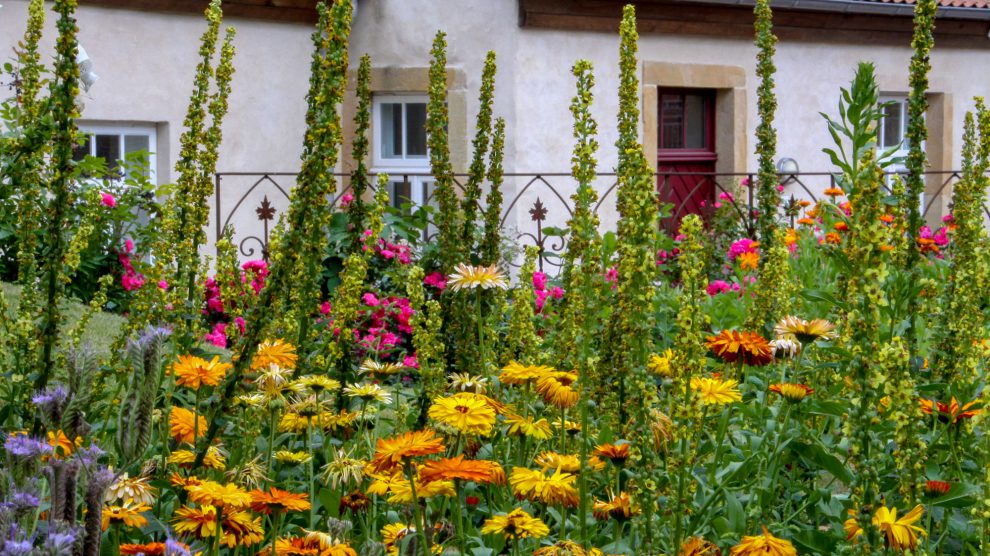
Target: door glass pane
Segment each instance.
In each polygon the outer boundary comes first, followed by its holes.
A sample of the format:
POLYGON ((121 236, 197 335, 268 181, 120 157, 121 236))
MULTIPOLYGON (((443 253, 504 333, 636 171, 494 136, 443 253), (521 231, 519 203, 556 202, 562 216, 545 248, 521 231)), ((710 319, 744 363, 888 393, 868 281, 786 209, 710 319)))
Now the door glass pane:
POLYGON ((427 151, 427 136, 425 127, 426 121, 426 103, 409 103, 405 105, 406 113, 407 134, 406 138, 407 158, 425 158, 427 151))
POLYGON ((120 146, 120 135, 101 135, 97 134, 95 138, 96 149, 95 156, 103 158, 106 162, 108 170, 115 170, 118 166, 118 162, 121 157, 120 146))
POLYGON ((124 147, 125 157, 134 153, 143 152, 142 158, 145 170, 141 173, 143 177, 147 177, 150 170, 147 166, 149 162, 150 140, 149 136, 145 135, 124 135, 124 147))
POLYGON ((881 141, 881 146, 885 148, 897 146, 901 143, 901 132, 902 128, 901 111, 901 103, 895 103, 889 105, 884 108, 883 125, 881 141))
POLYGON ((694 149, 702 149, 707 147, 706 143, 706 130, 707 124, 705 110, 705 98, 701 95, 691 94, 685 96, 685 120, 686 118, 685 148, 694 149))
POLYGON ((666 149, 675 149, 684 148, 684 119, 685 113, 684 96, 680 95, 661 95, 661 115, 660 122, 661 148, 666 149))
POLYGON ((402 103, 384 103, 380 105, 381 109, 381 126, 382 124, 380 149, 382 158, 402 158, 403 154, 402 147, 402 103))

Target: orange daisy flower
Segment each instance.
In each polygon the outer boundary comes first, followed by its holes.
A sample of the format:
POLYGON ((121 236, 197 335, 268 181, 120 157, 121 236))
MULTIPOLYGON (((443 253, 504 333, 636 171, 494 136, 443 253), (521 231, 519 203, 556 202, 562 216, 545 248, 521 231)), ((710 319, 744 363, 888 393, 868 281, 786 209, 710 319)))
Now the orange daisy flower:
POLYGON ((232 368, 231 364, 220 362, 219 356, 214 356, 210 362, 196 356, 180 355, 178 361, 172 365, 170 371, 175 377, 177 385, 197 390, 202 386, 216 386, 225 377, 227 372, 232 368))
POLYGON ((165 543, 155 542, 140 544, 131 544, 123 543, 119 545, 119 553, 123 555, 132 555, 143 554, 146 556, 161 556, 165 553, 166 547, 165 543))
POLYGON ((407 433, 387 439, 378 439, 376 447, 376 452, 368 467, 375 472, 381 472, 388 471, 401 464, 407 458, 434 454, 444 451, 445 447, 441 438, 436 436, 435 432, 431 430, 421 430, 407 433))
POLYGON ((804 384, 783 383, 773 384, 769 387, 769 391, 779 395, 791 402, 800 402, 807 396, 813 393, 813 389, 804 384))
POLYGON ((269 342, 262 342, 259 346, 255 356, 251 362, 251 369, 257 370, 273 364, 282 368, 294 369, 298 358, 295 352, 295 346, 279 339, 269 342))
POLYGON ((755 252, 745 252, 740 254, 739 254, 736 260, 739 264, 740 268, 744 270, 754 270, 758 267, 760 255, 755 252))
POLYGON ((195 439, 204 435, 208 427, 207 422, 205 418, 189 410, 179 407, 173 407, 169 415, 170 433, 175 440, 181 443, 186 443, 195 444, 195 439))
POLYGON ((249 493, 252 500, 251 505, 251 509, 257 513, 270 514, 273 512, 281 512, 281 513, 305 511, 311 508, 311 504, 306 493, 294 493, 273 487, 267 492, 260 490, 254 490, 249 493))
POLYGON ((459 479, 481 483, 490 483, 497 482, 499 478, 504 482, 505 475, 498 463, 485 460, 465 460, 463 455, 458 455, 452 458, 445 458, 435 461, 429 461, 419 468, 420 480, 424 483, 429 483, 434 481, 459 479))
POLYGON ((628 458, 630 450, 630 444, 625 442, 617 444, 603 444, 596 446, 592 455, 611 460, 613 464, 622 466, 628 458))
POLYGON ((707 337, 706 346, 726 362, 730 363, 737 362, 741 357, 745 364, 753 366, 761 366, 769 364, 773 359, 773 352, 768 342, 762 337, 754 332, 722 330, 717 336, 707 337))
POLYGON ((573 386, 579 377, 575 371, 565 372, 558 371, 549 373, 538 380, 536 384, 536 390, 543 398, 546 403, 561 409, 567 409, 573 407, 577 402, 579 398, 579 393, 573 386))
POLYGON ((923 412, 929 415, 935 415, 941 423, 956 424, 962 419, 968 419, 982 412, 983 408, 973 408, 976 404, 980 403, 980 400, 975 400, 961 406, 955 397, 953 396, 948 404, 922 398, 919 402, 920 407, 923 412))

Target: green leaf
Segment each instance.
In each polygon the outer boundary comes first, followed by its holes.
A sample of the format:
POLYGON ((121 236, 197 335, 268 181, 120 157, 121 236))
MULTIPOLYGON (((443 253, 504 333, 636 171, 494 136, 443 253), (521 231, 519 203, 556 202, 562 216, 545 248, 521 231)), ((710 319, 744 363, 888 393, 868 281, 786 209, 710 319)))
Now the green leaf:
POLYGON ((852 482, 852 474, 839 459, 825 450, 821 445, 804 443, 795 441, 791 443, 790 449, 807 463, 812 466, 826 471, 844 483, 849 484, 852 482))
POLYGON ((945 495, 935 500, 932 505, 945 508, 963 508, 973 505, 976 501, 977 490, 969 485, 961 483, 955 483, 945 495))

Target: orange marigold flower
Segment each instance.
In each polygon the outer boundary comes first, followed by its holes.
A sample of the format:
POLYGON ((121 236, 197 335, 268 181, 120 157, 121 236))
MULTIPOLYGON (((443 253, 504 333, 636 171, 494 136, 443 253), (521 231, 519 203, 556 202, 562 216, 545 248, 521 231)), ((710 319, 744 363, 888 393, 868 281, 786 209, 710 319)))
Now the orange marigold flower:
POLYGON ((797 556, 797 552, 794 546, 789 541, 775 537, 763 526, 763 534, 756 536, 743 536, 739 543, 731 549, 730 556, 797 556))
POLYGON ((151 510, 150 506, 138 503, 131 500, 126 500, 122 505, 109 505, 104 507, 102 513, 102 528, 105 532, 111 524, 122 524, 128 527, 142 527, 148 523, 148 520, 140 513, 151 510))
POLYGON ((181 443, 185 443, 194 444, 196 438, 202 437, 205 433, 208 427, 206 419, 185 408, 177 407, 172 407, 169 416, 170 433, 175 440, 181 443))
POLYGON ((575 507, 579 501, 578 491, 575 487, 577 476, 570 473, 565 473, 558 469, 550 476, 546 476, 543 471, 518 467, 514 467, 509 477, 509 482, 516 497, 520 499, 528 499, 534 501, 539 501, 547 505, 554 505, 561 504, 568 507, 575 507))
POLYGON ((237 546, 250 546, 262 542, 264 534, 260 516, 252 516, 251 512, 243 511, 225 513, 222 523, 223 538, 221 542, 229 548, 237 546))
POLYGON ((165 543, 157 542, 150 542, 152 543, 138 544, 131 544, 123 543, 119 545, 119 553, 123 555, 132 555, 143 554, 146 556, 161 556, 165 553, 166 547, 165 543))
POLYGON ((465 460, 463 455, 458 455, 452 458, 445 458, 435 461, 429 461, 419 468, 420 480, 424 483, 428 483, 441 480, 452 480, 457 479, 482 483, 495 483, 500 477, 504 483, 505 475, 498 463, 486 460, 465 460))
MULTIPOLYGON (((303 537, 278 538, 275 543, 275 552, 277 556, 358 556, 357 552, 346 543, 342 543, 325 534, 320 536, 310 535, 303 537)), ((262 554, 270 554, 270 551, 262 551, 262 554)))
POLYGON ((436 436, 435 432, 431 430, 423 430, 421 431, 414 431, 387 439, 378 439, 376 447, 376 453, 369 464, 369 468, 376 472, 388 471, 399 465, 407 458, 434 454, 444 451, 445 447, 441 438, 436 436))
POLYGON ((176 385, 198 390, 202 385, 215 386, 225 377, 227 372, 232 368, 231 364, 220 362, 219 356, 214 356, 210 362, 199 357, 188 355, 180 355, 178 361, 172 365, 170 370, 176 381, 176 385))
POLYGON ((520 386, 533 383, 550 373, 556 372, 554 368, 546 366, 525 366, 513 361, 501 370, 499 377, 499 381, 505 384, 520 386))
POLYGON ((849 231, 848 223, 841 221, 834 223, 833 228, 837 231, 842 232, 849 231))
POLYGON ((252 502, 252 495, 236 484, 228 484, 224 485, 216 482, 207 480, 197 485, 187 486, 186 490, 191 500, 203 506, 215 506, 239 509, 248 507, 252 502))
POLYGON ((596 519, 602 520, 606 520, 610 518, 623 522, 640 513, 639 509, 635 508, 628 493, 621 492, 617 495, 611 495, 608 501, 595 500, 593 507, 593 514, 596 519))
POLYGON ((257 370, 273 364, 283 368, 294 369, 298 358, 295 352, 295 346, 279 339, 269 342, 262 342, 259 346, 255 356, 250 363, 253 370, 257 370))
POLYGON ((363 493, 359 491, 354 491, 341 497, 338 507, 339 514, 344 514, 346 510, 352 513, 356 513, 365 509, 369 506, 370 502, 367 496, 363 493))
POLYGON ((196 508, 185 506, 176 510, 172 522, 177 533, 189 533, 199 538, 211 537, 217 535, 217 512, 215 507, 211 506, 205 506, 196 508))
POLYGON ((53 449, 53 453, 56 459, 67 457, 73 453, 75 449, 82 446, 82 437, 77 437, 74 441, 68 438, 66 434, 60 429, 56 431, 48 431, 47 435, 48 443, 53 449))
POLYGON ((622 441, 622 443, 614 444, 607 443, 596 446, 592 455, 610 460, 612 463, 620 466, 623 465, 628 458, 630 453, 630 444, 622 441))
POLYGON ((579 398, 579 392, 572 386, 578 379, 577 373, 573 371, 569 372, 558 371, 549 373, 538 380, 536 384, 536 390, 543 398, 546 403, 554 406, 560 409, 567 409, 573 407, 577 402, 579 398))
POLYGON ((879 217, 879 218, 883 223, 889 224, 893 223, 895 219, 893 215, 891 214, 884 214, 879 217))
POLYGON ((257 513, 270 514, 273 512, 281 512, 281 513, 305 511, 311 508, 311 504, 308 500, 308 494, 304 493, 294 493, 273 487, 267 492, 260 490, 254 490, 249 493, 251 497, 251 509, 257 513))
POLYGON ((797 224, 801 225, 810 226, 814 225, 814 220, 811 218, 807 217, 803 217, 797 220, 797 224))
POLYGON ((689 537, 681 546, 677 556, 721 556, 722 552, 716 545, 700 537, 689 537))
POLYGON ((773 384, 769 387, 769 391, 778 394, 790 402, 800 402, 807 396, 813 393, 813 389, 804 384, 784 383, 773 384))
POLYGON ((750 251, 744 252, 738 255, 736 259, 741 269, 746 270, 755 270, 758 266, 760 257, 757 252, 750 251))
POLYGON ((823 191, 824 195, 831 197, 837 197, 845 195, 844 191, 838 187, 830 187, 823 191))
POLYGON ((937 498, 946 494, 950 491, 952 485, 948 482, 936 480, 927 480, 924 490, 927 497, 933 498, 937 498))
POLYGON ((753 366, 761 366, 769 364, 773 359, 773 352, 768 342, 762 337, 754 332, 722 330, 718 335, 707 337, 706 346, 726 362, 730 363, 737 362, 741 357, 745 364, 753 366))
POLYGON ((948 404, 922 398, 919 402, 921 410, 927 414, 936 416, 940 422, 951 424, 956 424, 962 419, 972 418, 984 410, 978 407, 972 407, 981 402, 978 399, 961 406, 955 397, 953 396, 948 404))
POLYGON ((837 244, 841 243, 841 237, 838 233, 834 232, 827 232, 824 237, 826 244, 837 244))

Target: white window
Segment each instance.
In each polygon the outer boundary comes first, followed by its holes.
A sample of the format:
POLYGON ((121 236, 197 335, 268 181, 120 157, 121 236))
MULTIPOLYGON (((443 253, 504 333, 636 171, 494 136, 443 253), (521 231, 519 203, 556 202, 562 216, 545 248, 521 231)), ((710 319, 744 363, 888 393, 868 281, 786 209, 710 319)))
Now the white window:
POLYGON ((393 207, 400 208, 404 205, 421 206, 431 204, 434 181, 430 173, 430 163, 427 145, 426 118, 427 96, 423 94, 376 94, 373 99, 372 136, 372 172, 378 173, 384 172, 390 174, 389 193, 393 207))
MULTIPOLYGON (((880 97, 880 104, 885 105, 878 127, 878 144, 879 152, 885 152, 895 147, 896 149, 891 156, 902 159, 899 163, 890 165, 886 168, 886 172, 903 174, 907 171, 904 161, 910 151, 910 145, 907 137, 908 117, 908 98, 903 95, 885 95, 880 97)), ((924 210, 924 192, 922 192, 920 201, 924 210)), ((891 177, 887 179, 889 187, 893 181, 891 177)))
POLYGON ((145 153, 146 178, 156 184, 156 128, 154 124, 94 124, 79 123, 80 130, 85 136, 84 142, 74 148, 73 156, 74 160, 81 160, 87 155, 103 158, 111 175, 123 176, 117 171, 123 160, 138 153, 145 153))

